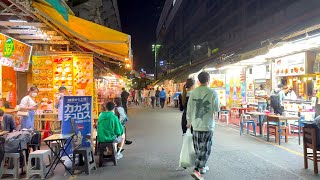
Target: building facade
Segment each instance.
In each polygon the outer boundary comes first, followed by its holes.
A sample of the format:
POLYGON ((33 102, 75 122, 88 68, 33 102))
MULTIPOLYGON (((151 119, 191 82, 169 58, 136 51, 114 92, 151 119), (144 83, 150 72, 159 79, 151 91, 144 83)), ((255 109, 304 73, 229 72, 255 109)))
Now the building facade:
POLYGON ((316 0, 249 0, 245 1, 237 0, 206 0, 202 1, 192 0, 167 0, 162 11, 158 24, 156 33, 157 39, 157 43, 161 45, 159 51, 157 64, 160 71, 165 72, 186 64, 192 64, 206 59, 207 61, 220 63, 218 57, 250 51, 270 44, 275 44, 284 41, 283 37, 291 33, 320 23, 319 14, 320 16, 320 1, 316 0))
POLYGON ((74 1, 74 3, 70 3, 70 6, 74 12, 76 16, 80 17, 82 18, 96 23, 116 30, 121 31, 121 24, 119 12, 118 7, 117 0, 89 0, 85 1, 81 2, 83 3, 78 3, 78 1, 74 1))

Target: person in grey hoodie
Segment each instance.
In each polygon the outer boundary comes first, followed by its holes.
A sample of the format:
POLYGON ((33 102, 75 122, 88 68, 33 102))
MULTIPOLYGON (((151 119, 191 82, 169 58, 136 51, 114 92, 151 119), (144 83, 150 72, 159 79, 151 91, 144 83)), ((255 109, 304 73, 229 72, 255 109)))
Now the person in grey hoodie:
POLYGON ((196 157, 194 173, 192 175, 194 178, 199 180, 203 179, 201 175, 205 173, 210 168, 206 164, 209 157, 211 153, 212 140, 214 127, 215 126, 214 119, 214 113, 219 111, 220 107, 219 99, 218 95, 216 91, 208 87, 210 78, 210 75, 206 72, 201 72, 198 76, 201 85, 193 90, 189 97, 187 108, 187 127, 189 128, 193 127, 193 140, 196 157))

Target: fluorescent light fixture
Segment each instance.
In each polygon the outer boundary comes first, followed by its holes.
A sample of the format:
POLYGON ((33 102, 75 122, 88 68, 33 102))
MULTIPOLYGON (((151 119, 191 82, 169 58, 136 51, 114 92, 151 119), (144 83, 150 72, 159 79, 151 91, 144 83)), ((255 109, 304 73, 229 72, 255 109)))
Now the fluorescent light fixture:
POLYGON ((18 22, 27 23, 27 21, 21 20, 9 20, 9 22, 18 22))
POLYGON ((204 71, 211 71, 218 70, 216 68, 205 68, 204 71))

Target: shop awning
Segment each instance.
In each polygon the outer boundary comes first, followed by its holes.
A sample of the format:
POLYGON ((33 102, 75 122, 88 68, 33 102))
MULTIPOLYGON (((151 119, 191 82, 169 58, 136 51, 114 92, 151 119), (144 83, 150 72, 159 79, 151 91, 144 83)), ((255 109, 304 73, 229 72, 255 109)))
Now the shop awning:
POLYGON ((130 35, 105 27, 77 17, 73 15, 69 14, 69 21, 66 21, 55 9, 51 7, 37 2, 33 2, 32 6, 36 9, 39 14, 47 19, 54 25, 59 28, 62 32, 68 36, 70 40, 85 48, 105 56, 121 61, 125 61, 130 62, 131 58, 131 39, 130 35))

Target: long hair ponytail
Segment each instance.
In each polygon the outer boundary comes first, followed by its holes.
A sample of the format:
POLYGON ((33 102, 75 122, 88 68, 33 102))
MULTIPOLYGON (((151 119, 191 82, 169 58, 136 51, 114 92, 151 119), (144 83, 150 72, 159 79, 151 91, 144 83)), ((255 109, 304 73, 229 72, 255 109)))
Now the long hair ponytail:
POLYGON ((183 87, 182 100, 182 104, 185 108, 186 102, 187 104, 186 100, 187 94, 187 89, 185 84, 183 87))

